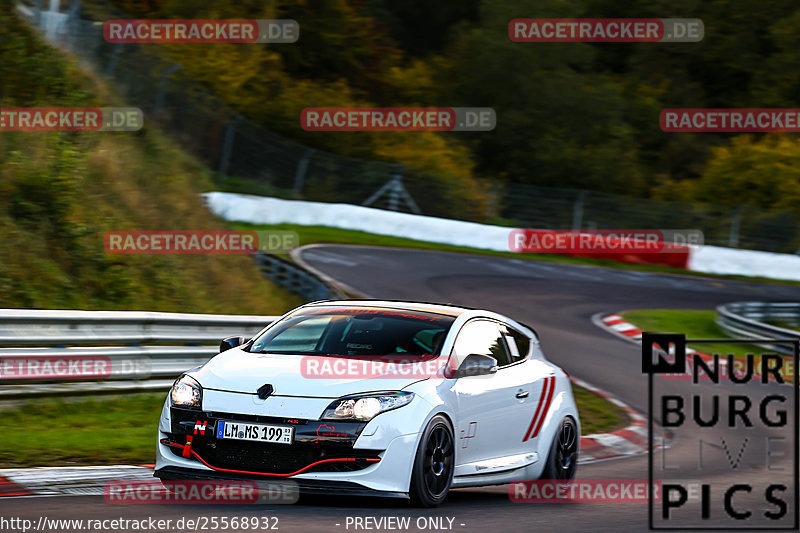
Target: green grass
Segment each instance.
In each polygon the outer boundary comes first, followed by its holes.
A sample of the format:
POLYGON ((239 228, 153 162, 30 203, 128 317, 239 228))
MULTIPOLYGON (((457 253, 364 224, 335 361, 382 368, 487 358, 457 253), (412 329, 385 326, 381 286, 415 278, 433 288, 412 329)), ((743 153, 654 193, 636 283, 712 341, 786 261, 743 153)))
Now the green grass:
POLYGON ((612 431, 628 426, 628 417, 622 409, 612 403, 588 390, 573 384, 573 394, 577 405, 581 423, 581 433, 585 435, 612 431))
MULTIPOLYGON (((620 314, 628 321, 644 331, 666 333, 684 333, 688 339, 724 339, 730 337, 715 322, 716 311, 694 310, 670 310, 656 309, 654 310, 644 310, 628 311, 620 314)), ((709 354, 718 353, 722 356, 732 353, 736 358, 742 358, 748 353, 760 354, 766 350, 756 345, 746 344, 692 344, 688 345, 699 352, 709 354)))
MULTIPOLYGON (((731 337, 715 324, 716 311, 680 310, 639 310, 620 313, 628 321, 644 331, 666 333, 680 333, 685 334, 687 339, 726 339, 731 337)), ((739 343, 735 344, 722 343, 706 344, 699 344, 688 342, 687 347, 709 355, 719 354, 721 360, 725 359, 729 354, 733 354, 735 367, 741 373, 745 371, 746 357, 749 353, 754 355, 754 365, 756 372, 760 372, 761 355, 765 353, 775 353, 769 349, 752 344, 739 343)), ((791 383, 793 379, 794 364, 791 357, 786 356, 783 360, 783 366, 780 372, 786 382, 791 383)))
POLYGON ((18 406, 0 413, 0 463, 3 467, 126 464, 154 463, 158 419, 166 394, 160 392, 130 394, 123 396, 102 396, 65 401, 53 398, 27 400, 18 406))
POLYGON ((767 320, 763 320, 763 322, 779 327, 790 330, 795 331, 800 330, 800 325, 796 322, 790 322, 781 320, 773 319, 769 319, 767 320))
POLYGON ((311 244, 332 244, 367 245, 467 253, 569 264, 596 266, 620 269, 695 276, 721 280, 743 280, 776 284, 800 285, 800 282, 741 276, 729 276, 687 271, 682 269, 656 265, 636 265, 600 259, 576 257, 554 254, 538 254, 503 252, 428 242, 405 238, 375 234, 361 231, 340 229, 321 226, 306 226, 289 224, 269 225, 261 225, 238 222, 230 222, 231 229, 246 231, 293 231, 298 234, 300 246, 311 244))
MULTIPOLYGON (((14 408, 3 410, 0 419, 0 467, 63 466, 80 465, 149 464, 154 462, 158 420, 165 397, 164 393, 139 393, 122 396, 102 396, 87 398, 77 398, 67 401, 51 398, 24 401, 14 408)), ((581 418, 584 433, 593 433, 625 426, 628 420, 620 409, 585 389, 573 387, 581 418)))

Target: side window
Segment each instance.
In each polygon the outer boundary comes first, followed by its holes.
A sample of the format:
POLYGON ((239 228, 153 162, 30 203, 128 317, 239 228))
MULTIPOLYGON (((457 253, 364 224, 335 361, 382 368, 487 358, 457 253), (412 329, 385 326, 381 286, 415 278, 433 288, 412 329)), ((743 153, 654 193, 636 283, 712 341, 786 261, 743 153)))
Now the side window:
POLYGON ((502 367, 511 363, 511 359, 502 336, 498 327, 494 322, 487 320, 474 320, 466 324, 459 333, 454 343, 453 354, 457 359, 458 366, 470 354, 490 355, 498 361, 498 366, 502 367))
POLYGON ((525 335, 507 326, 504 328, 506 341, 509 348, 512 362, 516 362, 525 359, 529 352, 530 351, 531 339, 525 335))

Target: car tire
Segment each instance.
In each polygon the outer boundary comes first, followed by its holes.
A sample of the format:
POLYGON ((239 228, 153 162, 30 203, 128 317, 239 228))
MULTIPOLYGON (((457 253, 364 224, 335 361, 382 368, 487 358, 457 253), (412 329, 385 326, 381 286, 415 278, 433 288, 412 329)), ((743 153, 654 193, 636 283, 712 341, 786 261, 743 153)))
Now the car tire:
POLYGON ((431 419, 422 435, 416 454, 413 467, 409 494, 413 505, 424 507, 435 507, 440 505, 445 499, 451 486, 455 463, 454 459, 455 447, 453 430, 447 418, 441 415, 436 415, 431 419))
POLYGON ((569 481, 575 478, 577 467, 579 444, 580 438, 578 432, 577 425, 571 417, 565 417, 561 422, 555 434, 541 478, 551 480, 569 481))

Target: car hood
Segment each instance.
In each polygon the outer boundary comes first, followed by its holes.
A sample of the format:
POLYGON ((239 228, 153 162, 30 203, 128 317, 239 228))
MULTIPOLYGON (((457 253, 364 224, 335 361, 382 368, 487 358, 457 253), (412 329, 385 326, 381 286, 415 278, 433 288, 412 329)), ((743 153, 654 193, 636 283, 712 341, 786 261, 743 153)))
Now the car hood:
POLYGON ((294 396, 328 398, 337 398, 355 393, 388 390, 401 390, 411 384, 430 377, 429 368, 440 367, 444 364, 440 358, 428 359, 429 363, 425 366, 404 364, 388 365, 376 373, 372 370, 366 373, 360 371, 364 366, 359 362, 365 359, 339 356, 308 356, 277 354, 258 354, 245 352, 237 347, 215 356, 202 367, 189 373, 206 389, 254 394, 262 385, 272 384, 275 396, 294 396), (332 364, 336 363, 341 367, 351 359, 359 359, 358 372, 340 377, 342 373, 336 373, 337 378, 323 372, 315 372, 311 358, 319 365, 325 362, 332 364))

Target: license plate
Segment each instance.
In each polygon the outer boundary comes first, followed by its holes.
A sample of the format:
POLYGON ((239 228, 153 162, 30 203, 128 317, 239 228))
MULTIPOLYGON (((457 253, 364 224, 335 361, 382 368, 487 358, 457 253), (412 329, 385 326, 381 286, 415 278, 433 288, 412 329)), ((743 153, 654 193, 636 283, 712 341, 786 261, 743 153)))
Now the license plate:
POLYGON ((292 444, 293 440, 293 427, 289 426, 284 426, 225 421, 219 421, 217 426, 216 437, 220 439, 232 439, 283 444, 292 444))

